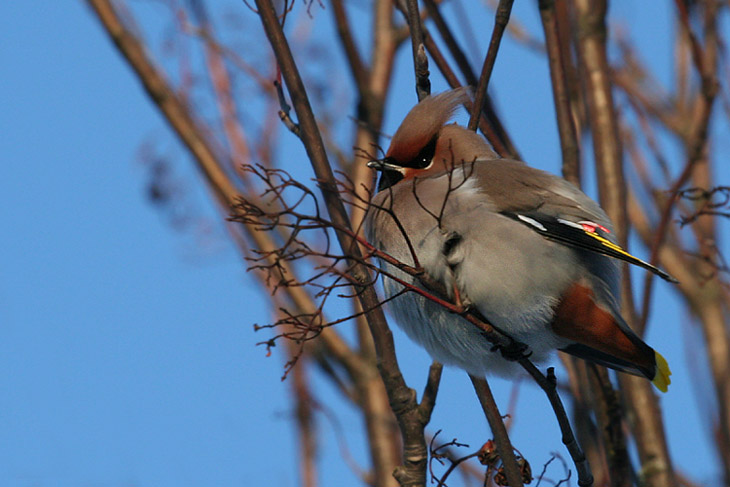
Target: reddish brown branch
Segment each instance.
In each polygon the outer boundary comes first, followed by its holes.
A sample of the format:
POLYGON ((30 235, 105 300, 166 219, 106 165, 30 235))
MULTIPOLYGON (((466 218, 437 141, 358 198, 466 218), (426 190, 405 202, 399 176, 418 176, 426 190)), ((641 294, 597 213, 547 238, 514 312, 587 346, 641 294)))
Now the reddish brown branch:
MULTIPOLYGON (((300 454, 300 471, 302 482, 302 487, 314 487, 318 486, 316 465, 317 449, 317 435, 313 415, 313 402, 310 391, 307 373, 308 368, 301 364, 295 368, 291 389, 294 403, 300 454)), ((287 341, 288 352, 291 356, 297 353, 295 342, 287 341)))
POLYGON ((364 95, 370 91, 368 84, 369 73, 367 68, 364 64, 354 40, 343 2, 342 0, 333 0, 331 4, 336 27, 342 46, 348 61, 347 64, 350 69, 359 92, 364 95))
POLYGON ((486 380, 482 378, 469 375, 476 393, 489 424, 500 454, 503 460, 504 469, 508 483, 510 487, 518 487, 523 485, 522 473, 518 466, 513 447, 510 440, 501 415, 495 401, 490 388, 486 380))

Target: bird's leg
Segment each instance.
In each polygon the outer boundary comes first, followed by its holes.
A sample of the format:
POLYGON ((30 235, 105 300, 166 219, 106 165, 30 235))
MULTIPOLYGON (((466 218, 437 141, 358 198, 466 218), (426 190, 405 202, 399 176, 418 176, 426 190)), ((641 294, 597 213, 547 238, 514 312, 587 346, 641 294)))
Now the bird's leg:
POLYGON ((466 312, 469 308, 469 304, 463 301, 456 282, 452 283, 452 288, 454 299, 454 303, 457 307, 460 313, 466 312))

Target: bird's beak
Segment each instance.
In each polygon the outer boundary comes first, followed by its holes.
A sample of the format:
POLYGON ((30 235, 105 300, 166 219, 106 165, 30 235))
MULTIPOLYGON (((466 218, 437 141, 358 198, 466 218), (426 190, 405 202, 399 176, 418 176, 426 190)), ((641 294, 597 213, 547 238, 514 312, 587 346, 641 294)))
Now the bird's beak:
POLYGON ((367 164, 367 166, 378 171, 385 171, 387 170, 401 172, 403 167, 390 163, 388 157, 382 159, 369 161, 367 164))

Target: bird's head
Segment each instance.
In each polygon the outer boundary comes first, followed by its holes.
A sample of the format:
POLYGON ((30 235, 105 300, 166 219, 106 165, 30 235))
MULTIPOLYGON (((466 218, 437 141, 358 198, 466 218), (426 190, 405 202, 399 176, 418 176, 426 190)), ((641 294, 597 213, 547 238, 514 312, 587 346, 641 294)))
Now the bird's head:
POLYGON ((379 191, 391 186, 404 179, 447 171, 459 164, 473 161, 478 158, 496 158, 497 156, 486 141, 479 135, 455 124, 447 125, 457 108, 470 99, 468 88, 461 88, 427 97, 411 109, 397 130, 385 155, 382 159, 371 161, 367 165, 383 173, 378 186, 379 191))

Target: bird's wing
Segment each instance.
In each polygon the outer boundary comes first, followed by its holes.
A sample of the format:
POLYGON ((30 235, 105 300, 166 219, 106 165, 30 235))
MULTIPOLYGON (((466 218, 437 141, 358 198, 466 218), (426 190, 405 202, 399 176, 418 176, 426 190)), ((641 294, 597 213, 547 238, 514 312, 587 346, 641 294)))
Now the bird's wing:
POLYGON ((678 282, 675 278, 658 268, 630 254, 608 238, 609 230, 605 227, 589 220, 575 221, 535 211, 525 212, 500 212, 505 216, 522 223, 549 239, 625 261, 648 270, 665 280, 674 283, 678 282))
POLYGON ((521 223, 549 239, 628 262, 646 269, 670 282, 678 282, 672 276, 652 265, 630 254, 618 245, 613 235, 610 221, 600 206, 570 183, 554 175, 525 165, 517 161, 503 160, 493 160, 479 165, 477 176, 488 197, 495 203, 497 212, 521 223))

